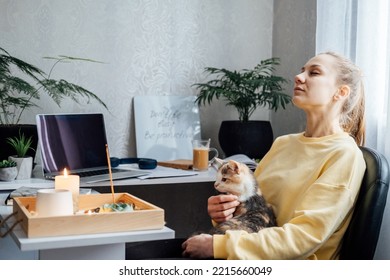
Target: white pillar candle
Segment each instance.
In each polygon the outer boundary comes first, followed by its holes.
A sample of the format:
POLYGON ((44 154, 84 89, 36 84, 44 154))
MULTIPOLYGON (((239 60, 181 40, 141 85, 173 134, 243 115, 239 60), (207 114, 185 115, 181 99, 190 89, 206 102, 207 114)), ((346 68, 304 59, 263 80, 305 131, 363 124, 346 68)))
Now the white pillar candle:
POLYGON ((78 175, 68 175, 67 172, 66 167, 64 170, 64 175, 61 175, 55 176, 55 189, 64 189, 68 190, 72 193, 74 214, 78 211, 78 199, 79 193, 80 179, 78 175))

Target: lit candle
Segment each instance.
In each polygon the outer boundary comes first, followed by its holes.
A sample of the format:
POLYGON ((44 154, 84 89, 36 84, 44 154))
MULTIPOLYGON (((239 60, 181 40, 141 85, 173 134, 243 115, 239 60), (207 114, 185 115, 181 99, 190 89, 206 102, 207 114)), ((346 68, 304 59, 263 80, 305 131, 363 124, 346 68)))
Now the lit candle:
POLYGON ((68 190, 72 192, 73 202, 73 208, 75 214, 78 210, 78 199, 79 193, 80 179, 78 175, 68 175, 67 172, 66 167, 64 170, 64 175, 61 175, 55 176, 55 189, 64 189, 68 190))

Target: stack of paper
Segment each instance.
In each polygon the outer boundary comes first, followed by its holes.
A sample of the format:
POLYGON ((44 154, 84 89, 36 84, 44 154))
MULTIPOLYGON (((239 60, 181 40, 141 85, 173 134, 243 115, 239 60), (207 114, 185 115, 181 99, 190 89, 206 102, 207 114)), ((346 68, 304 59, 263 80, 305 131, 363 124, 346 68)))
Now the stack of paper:
POLYGON ((198 172, 191 171, 172 168, 169 167, 157 166, 157 168, 152 170, 152 172, 150 172, 150 174, 138 177, 139 179, 143 179, 162 178, 176 177, 193 176, 199 174, 198 172))

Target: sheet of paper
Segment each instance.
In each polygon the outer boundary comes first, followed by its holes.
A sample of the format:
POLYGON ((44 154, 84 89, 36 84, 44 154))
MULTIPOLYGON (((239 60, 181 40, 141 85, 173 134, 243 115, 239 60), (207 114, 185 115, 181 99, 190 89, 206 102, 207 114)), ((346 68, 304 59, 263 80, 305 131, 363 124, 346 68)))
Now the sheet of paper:
POLYGON ((151 170, 150 174, 143 176, 137 178, 142 179, 162 178, 174 177, 193 176, 199 174, 198 172, 193 171, 170 168, 161 166, 157 166, 157 168, 152 170, 151 170))
MULTIPOLYGON (((148 174, 141 176, 135 178, 140 179, 145 179, 162 178, 177 177, 194 176, 199 174, 199 172, 190 170, 185 170, 174 168, 169 167, 161 166, 158 165, 155 169, 145 170, 149 173, 148 174)), ((138 171, 142 169, 139 169, 137 164, 122 164, 118 167, 121 169, 132 170, 136 170, 138 171)))

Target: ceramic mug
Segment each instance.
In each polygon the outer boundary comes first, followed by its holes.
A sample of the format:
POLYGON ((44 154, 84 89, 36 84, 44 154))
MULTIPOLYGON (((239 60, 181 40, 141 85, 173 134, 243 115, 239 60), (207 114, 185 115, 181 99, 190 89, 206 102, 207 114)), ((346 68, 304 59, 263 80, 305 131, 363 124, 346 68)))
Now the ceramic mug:
POLYGON ((69 190, 59 189, 41 189, 37 191, 36 204, 36 214, 41 217, 73 215, 73 203, 72 194, 69 190))
POLYGON ((194 140, 192 141, 193 149, 193 170, 196 171, 206 171, 210 165, 210 164, 214 159, 214 158, 218 157, 218 153, 217 149, 213 148, 210 148, 210 139, 206 140, 194 140), (209 160, 210 156, 209 157, 210 152, 214 154, 211 160, 209 160))

